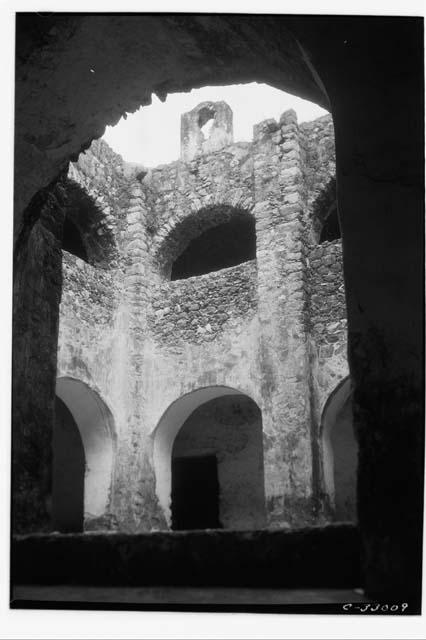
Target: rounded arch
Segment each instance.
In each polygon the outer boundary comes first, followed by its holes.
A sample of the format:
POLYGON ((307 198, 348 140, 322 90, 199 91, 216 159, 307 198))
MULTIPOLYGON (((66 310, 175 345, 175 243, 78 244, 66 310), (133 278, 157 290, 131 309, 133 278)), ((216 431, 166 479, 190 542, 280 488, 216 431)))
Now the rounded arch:
MULTIPOLYGON (((257 514, 247 518, 241 517, 241 507, 239 515, 226 513, 227 508, 221 509, 222 523, 224 527, 234 528, 233 523, 238 521, 238 527, 245 528, 264 526, 264 504, 263 453, 261 412, 255 401, 246 394, 234 388, 225 386, 211 386, 197 389, 182 396, 173 402, 163 414, 152 434, 153 440, 153 460, 156 483, 156 493, 168 525, 172 526, 172 459, 175 452, 180 456, 185 456, 189 449, 185 447, 185 438, 179 442, 177 436, 184 432, 183 426, 187 432, 186 436, 194 432, 194 426, 199 431, 201 427, 190 423, 198 420, 202 422, 205 417, 201 415, 197 416, 197 411, 216 400, 225 399, 230 401, 233 397, 240 401, 247 401, 256 407, 259 417, 259 453, 257 469, 261 473, 257 476, 261 481, 261 486, 257 486, 259 496, 257 514), (179 443, 178 451, 174 450, 174 446, 179 443), (249 523, 255 521, 255 526, 249 523)), ((216 449, 211 434, 208 438, 208 452, 215 453, 216 449)), ((220 491, 222 495, 228 491, 226 487, 221 486, 220 491)), ((232 476, 232 470, 228 469, 224 473, 232 476)), ((192 447, 192 452, 198 448, 192 447)), ((186 438, 186 443, 190 438, 186 438)))
MULTIPOLYGON (((232 266, 256 257, 256 242, 255 219, 251 209, 224 203, 205 206, 188 214, 182 219, 177 220, 168 234, 155 251, 155 259, 161 274, 166 278, 171 278, 174 265, 195 240, 199 239, 203 234, 214 231, 216 227, 218 231, 226 225, 233 225, 239 227, 241 233, 221 233, 222 238, 237 242, 241 234, 244 240, 239 243, 244 248, 244 252, 238 251, 238 247, 228 247, 228 254, 233 250, 238 261, 225 266, 232 266)), ((201 249, 201 255, 208 253, 208 245, 201 249)), ((217 237, 213 243, 217 247, 217 237)))
MULTIPOLYGON (((71 377, 61 377, 57 379, 56 390, 57 397, 65 406, 74 420, 79 432, 84 452, 85 463, 84 482, 84 521, 102 517, 108 512, 113 474, 113 468, 115 444, 115 430, 113 417, 111 412, 98 393, 90 388, 86 383, 71 377)), ((53 484, 59 480, 55 472, 55 439, 54 442, 54 463, 53 484)), ((56 441, 56 447, 60 447, 60 442, 56 441)))
POLYGON ((332 241, 341 237, 340 225, 338 211, 336 185, 336 178, 332 177, 322 191, 320 192, 313 205, 312 212, 312 230, 315 240, 320 244, 325 241, 332 241))
POLYGON ((105 214, 98 202, 89 192, 73 178, 77 171, 72 172, 70 164, 69 174, 63 181, 63 193, 65 212, 65 220, 63 228, 63 249, 73 254, 94 266, 108 269, 117 256, 117 247, 115 238, 105 214))
POLYGON ((350 377, 348 376, 340 382, 328 398, 323 409, 321 423, 323 475, 325 490, 329 498, 336 520, 356 520, 356 484, 358 447, 353 429, 352 410, 352 386, 350 377))

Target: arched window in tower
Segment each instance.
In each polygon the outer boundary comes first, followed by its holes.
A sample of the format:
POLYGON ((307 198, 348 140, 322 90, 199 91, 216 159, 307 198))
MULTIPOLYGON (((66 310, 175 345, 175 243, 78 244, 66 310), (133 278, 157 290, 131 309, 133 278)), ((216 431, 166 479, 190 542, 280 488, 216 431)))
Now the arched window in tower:
POLYGON ((337 207, 334 207, 330 212, 326 218, 323 224, 320 235, 319 240, 320 244, 327 241, 332 241, 337 240, 341 238, 341 234, 337 211, 337 207))
POLYGON ((251 215, 234 215, 227 221, 207 229, 193 239, 189 243, 172 264, 171 273, 171 280, 177 280, 205 274, 237 265, 256 258, 256 244, 255 221, 251 215))
POLYGON ((213 126, 215 122, 215 111, 213 107, 209 106, 199 111, 198 124, 200 129, 205 139, 209 138, 212 132, 213 126))
POLYGON ((67 177, 63 182, 63 197, 65 216, 62 233, 62 249, 93 266, 106 269, 110 267, 117 255, 116 242, 113 231, 101 206, 85 189, 71 178, 67 177))
POLYGON ((333 177, 318 195, 313 205, 312 216, 312 222, 313 242, 320 244, 327 242, 332 242, 341 238, 341 234, 337 204, 336 179, 333 177))
POLYGON ((65 219, 63 229, 63 234, 62 249, 87 262, 88 260, 87 252, 83 241, 81 232, 75 223, 67 216, 65 219))

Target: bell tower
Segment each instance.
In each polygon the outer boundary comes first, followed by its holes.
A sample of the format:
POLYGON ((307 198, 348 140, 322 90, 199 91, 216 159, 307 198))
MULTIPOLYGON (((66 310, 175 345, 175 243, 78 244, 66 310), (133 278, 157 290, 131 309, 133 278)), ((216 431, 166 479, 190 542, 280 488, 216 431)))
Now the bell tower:
POLYGON ((181 160, 185 162, 189 162, 199 156, 217 151, 233 143, 233 114, 229 105, 222 101, 218 102, 213 102, 207 101, 200 104, 192 110, 182 115, 181 120, 181 160))

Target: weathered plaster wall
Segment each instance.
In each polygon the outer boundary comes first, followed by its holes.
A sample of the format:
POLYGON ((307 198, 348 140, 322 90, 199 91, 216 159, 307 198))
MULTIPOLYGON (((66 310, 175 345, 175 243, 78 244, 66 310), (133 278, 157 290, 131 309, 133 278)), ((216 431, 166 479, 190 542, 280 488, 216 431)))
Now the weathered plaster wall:
MULTIPOLYGON (((126 349, 117 350, 117 343, 122 344, 119 337, 123 322, 122 304, 123 276, 125 269, 122 246, 125 232, 127 228, 126 215, 130 200, 130 181, 124 174, 122 159, 102 141, 97 141, 90 149, 79 157, 78 162, 70 165, 68 174, 69 178, 79 185, 92 200, 99 213, 96 228, 86 228, 86 233, 98 240, 99 254, 108 252, 112 244, 114 249, 113 257, 103 266, 90 264, 64 251, 62 261, 63 283, 58 360, 58 376, 69 376, 81 380, 106 399, 107 404, 122 406, 120 382, 121 363, 126 363, 126 349)), ((85 243, 85 234, 81 234, 85 243)))
POLYGON ((141 167, 127 165, 101 140, 79 158, 78 162, 70 166, 69 172, 73 180, 79 184, 93 200, 101 213, 100 228, 91 231, 91 235, 98 236, 101 247, 107 250, 113 241, 115 248, 114 259, 107 262, 108 268, 90 265, 70 254, 63 253, 64 286, 62 300, 57 374, 80 380, 103 400, 113 416, 115 432, 113 482, 106 512, 100 517, 85 521, 85 528, 114 528, 119 524, 122 529, 131 528, 136 511, 137 491, 135 486, 130 484, 129 478, 138 481, 131 467, 141 467, 133 454, 135 449, 131 423, 138 420, 138 396, 132 385, 139 382, 134 373, 134 358, 138 353, 138 347, 132 348, 138 333, 129 328, 139 325, 137 288, 140 271, 139 250, 137 244, 140 221, 131 216, 135 200, 135 186, 141 167), (121 517, 115 506, 117 503, 132 514, 131 518, 121 517), (128 491, 130 495, 121 500, 121 491, 128 491))
POLYGON ((219 518, 223 528, 244 529, 262 528, 265 524, 265 503, 263 473, 263 443, 262 420, 260 410, 251 399, 241 395, 224 397, 212 400, 202 405, 189 416, 181 428, 175 440, 173 451, 173 457, 196 456, 206 454, 215 454, 218 462, 219 499, 219 518))
POLYGON ((307 346, 306 301, 304 258, 304 206, 301 189, 302 177, 299 132, 295 112, 289 111, 282 115, 279 122, 270 120, 254 127, 253 156, 254 160, 258 249, 257 253, 259 301, 258 314, 261 327, 260 350, 261 393, 265 410, 263 411, 265 464, 265 489, 269 524, 277 525, 312 522, 315 517, 312 500, 312 459, 310 438, 309 367, 307 346))

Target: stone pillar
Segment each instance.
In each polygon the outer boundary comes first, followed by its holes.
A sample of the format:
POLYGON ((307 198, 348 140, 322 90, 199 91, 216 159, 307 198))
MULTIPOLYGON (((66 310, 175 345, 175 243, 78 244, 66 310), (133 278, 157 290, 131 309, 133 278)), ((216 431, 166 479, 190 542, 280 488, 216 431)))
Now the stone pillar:
POLYGON ((304 234, 301 161, 296 114, 293 110, 283 113, 279 123, 269 120, 255 126, 253 143, 257 248, 259 314, 260 328, 260 363, 263 406, 265 484, 265 492, 269 525, 303 525, 312 523, 312 466, 309 388, 309 358, 305 317, 306 301, 303 233, 304 234))
MULTIPOLYGON (((424 294, 423 281, 424 259, 423 238, 424 210, 423 159, 424 143, 422 50, 398 46, 401 28, 387 24, 385 49, 382 36, 377 39, 380 51, 374 51, 376 32, 371 33, 371 57, 356 60, 351 68, 346 59, 345 78, 350 78, 353 89, 338 93, 333 98, 336 142, 338 203, 342 230, 345 283, 348 307, 349 360, 354 390, 354 425, 359 444, 358 491, 358 515, 362 541, 364 585, 368 594, 382 600, 386 597, 415 603, 420 597, 424 464, 424 429, 423 314, 424 294), (363 91, 354 90, 363 81, 363 91)), ((421 21, 412 31, 410 42, 419 43, 421 39, 416 31, 423 29, 421 21)))
POLYGON ((161 513, 155 492, 155 481, 152 463, 152 443, 143 423, 142 411, 143 395, 143 350, 146 334, 149 282, 146 272, 149 262, 146 239, 146 217, 147 209, 145 193, 140 181, 134 181, 130 186, 130 200, 127 215, 127 222, 123 246, 123 261, 125 268, 123 286, 122 312, 126 319, 123 324, 127 333, 125 346, 127 362, 126 380, 127 384, 126 392, 127 422, 125 426, 126 433, 120 437, 117 459, 117 477, 114 495, 114 510, 118 517, 120 528, 133 532, 158 528, 163 525, 161 513))
POLYGON ((12 397, 12 529, 14 533, 31 533, 51 530, 51 481, 52 447, 56 377, 56 361, 62 276, 62 227, 65 216, 60 185, 40 191, 32 200, 27 210, 28 230, 21 244, 18 240, 15 254, 13 298, 13 374, 12 397), (31 220, 39 217, 38 221, 31 227, 31 220))

